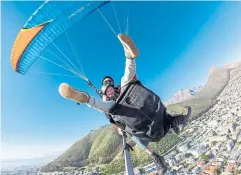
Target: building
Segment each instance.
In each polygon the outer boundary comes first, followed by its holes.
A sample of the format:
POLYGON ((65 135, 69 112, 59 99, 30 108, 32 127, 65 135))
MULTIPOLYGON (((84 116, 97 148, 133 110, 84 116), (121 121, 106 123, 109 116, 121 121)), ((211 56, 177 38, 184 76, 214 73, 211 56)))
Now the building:
POLYGON ((235 134, 235 133, 231 135, 231 137, 233 140, 237 140, 238 136, 238 134, 235 134))
POLYGON ((204 165, 205 161, 203 160, 197 163, 197 167, 201 167, 200 168, 204 165))
POLYGON ((229 163, 226 168, 225 171, 228 172, 232 172, 234 168, 235 164, 236 163, 229 163))
POLYGON ((152 173, 153 173, 157 170, 156 169, 155 163, 152 163, 148 165, 143 167, 145 171, 147 174, 152 173))
POLYGON ((212 165, 208 166, 204 171, 204 174, 214 175, 216 173, 217 167, 216 165, 212 165))
POLYGON ((192 154, 194 157, 199 157, 201 155, 201 151, 198 149, 191 149, 187 151, 189 152, 188 153, 192 154))
POLYGON ((185 154, 181 153, 177 154, 175 157, 176 163, 177 163, 183 160, 184 158, 185 160, 185 154))
POLYGON ((188 158, 187 160, 186 158, 186 163, 189 164, 195 164, 195 163, 194 159, 190 158, 188 158))
POLYGON ((134 174, 137 175, 141 175, 141 173, 139 169, 138 168, 134 168, 134 174))
POLYGON ((232 140, 228 140, 227 145, 227 151, 231 151, 234 145, 234 141, 232 140))
POLYGON ((214 136, 207 138, 210 139, 208 140, 212 142, 213 141, 219 142, 223 142, 227 141, 228 137, 226 136, 214 136))
POLYGON ((231 127, 230 128, 230 129, 232 133, 235 132, 236 132, 237 124, 235 124, 233 123, 231 127))
POLYGON ((208 151, 207 153, 206 151, 206 156, 207 154, 209 158, 213 158, 214 157, 214 153, 210 151, 208 151))
POLYGON ((168 162, 171 167, 173 167, 177 164, 176 163, 175 159, 169 159, 168 162))
POLYGON ((223 158, 217 158, 216 161, 221 162, 225 161, 224 160, 223 158))
POLYGON ((218 126, 218 124, 217 120, 213 120, 209 122, 208 125, 210 127, 214 128, 218 126))
POLYGON ((201 145, 198 149, 199 153, 202 153, 200 154, 207 152, 208 151, 208 147, 204 145, 201 145))
POLYGON ((227 172, 222 172, 221 175, 233 175, 233 173, 227 172))
POLYGON ((187 144, 180 145, 178 148, 178 149, 180 152, 184 152, 188 151, 189 147, 190 146, 186 143, 187 144))

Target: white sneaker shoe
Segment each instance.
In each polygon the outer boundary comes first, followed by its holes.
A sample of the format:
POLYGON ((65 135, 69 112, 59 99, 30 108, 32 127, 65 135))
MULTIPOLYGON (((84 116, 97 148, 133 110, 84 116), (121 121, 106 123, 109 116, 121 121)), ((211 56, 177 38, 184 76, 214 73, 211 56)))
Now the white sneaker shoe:
POLYGON ((86 92, 80 91, 78 91, 74 89, 69 85, 65 83, 62 83, 59 87, 59 92, 62 97, 68 99, 75 101, 79 103, 88 103, 89 101, 89 96, 86 92))
POLYGON ((124 48, 125 54, 126 57, 130 59, 134 59, 139 56, 139 52, 134 43, 130 37, 124 34, 119 34, 118 37, 124 48))

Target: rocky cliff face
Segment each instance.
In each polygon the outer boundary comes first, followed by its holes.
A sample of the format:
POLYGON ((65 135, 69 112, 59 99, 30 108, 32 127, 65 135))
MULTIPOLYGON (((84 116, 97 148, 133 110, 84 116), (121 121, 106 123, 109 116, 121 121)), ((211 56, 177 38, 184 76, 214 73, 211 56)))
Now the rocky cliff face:
POLYGON ((198 86, 190 89, 181 89, 174 94, 173 97, 168 100, 164 102, 165 104, 166 105, 178 103, 192 98, 196 96, 196 94, 198 94, 201 90, 202 92, 203 86, 198 86))

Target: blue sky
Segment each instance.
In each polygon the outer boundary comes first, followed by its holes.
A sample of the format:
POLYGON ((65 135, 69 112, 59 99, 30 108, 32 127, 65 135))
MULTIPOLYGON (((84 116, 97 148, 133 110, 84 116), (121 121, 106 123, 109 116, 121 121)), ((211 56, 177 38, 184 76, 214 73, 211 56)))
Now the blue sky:
MULTIPOLYGON (((114 2, 115 7, 122 31, 125 29, 127 16, 129 16, 129 33, 136 43, 140 51, 140 57, 136 60, 138 78, 146 85, 160 95, 163 100, 168 99, 173 93, 182 88, 187 88, 204 84, 208 78, 208 68, 213 65, 220 66, 240 59, 241 53, 240 45, 241 41, 241 23, 240 18, 241 2, 130 2, 114 2)), ((89 108, 85 105, 78 106, 74 102, 63 99, 58 92, 59 83, 66 82, 79 89, 87 91, 96 96, 81 79, 41 74, 35 72, 45 72, 72 75, 58 67, 42 60, 37 61, 26 75, 21 75, 13 71, 10 65, 10 55, 12 46, 18 32, 35 10, 43 2, 29 2, 2 2, 1 47, 1 63, 2 127, 2 159, 13 158, 23 158, 39 156, 53 152, 66 149, 92 129, 97 128, 108 123, 105 117, 100 113, 89 108)), ((68 35, 87 76, 99 88, 102 76, 112 75, 117 83, 123 74, 125 60, 122 46, 98 12, 97 11, 68 31, 68 35)), ((111 4, 104 6, 101 10, 118 34, 118 25, 111 4)), ((64 35, 55 42, 67 56, 74 60, 68 41, 64 35)), ((56 50, 52 51, 59 54, 56 50)))

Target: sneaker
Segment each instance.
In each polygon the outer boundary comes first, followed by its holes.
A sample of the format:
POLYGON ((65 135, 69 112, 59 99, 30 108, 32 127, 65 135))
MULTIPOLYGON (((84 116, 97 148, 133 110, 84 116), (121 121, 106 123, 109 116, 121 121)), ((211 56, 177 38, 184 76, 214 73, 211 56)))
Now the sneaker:
POLYGON ((118 37, 124 48, 125 54, 126 57, 130 59, 134 59, 139 56, 139 52, 134 43, 130 37, 124 34, 119 34, 118 37))
POLYGON ((79 103, 88 103, 89 99, 89 95, 85 92, 76 90, 74 89, 69 85, 65 83, 62 83, 59 87, 59 92, 62 97, 75 101, 79 103))
POLYGON ((165 161, 163 157, 154 152, 152 153, 152 157, 157 168, 158 173, 160 174, 158 175, 165 175, 165 173, 166 173, 168 169, 165 161))
POLYGON ((174 118, 172 122, 172 126, 171 126, 173 130, 174 130, 176 134, 179 134, 188 124, 189 118, 191 114, 191 107, 187 106, 186 105, 187 114, 185 115, 180 115, 174 116, 174 118))

